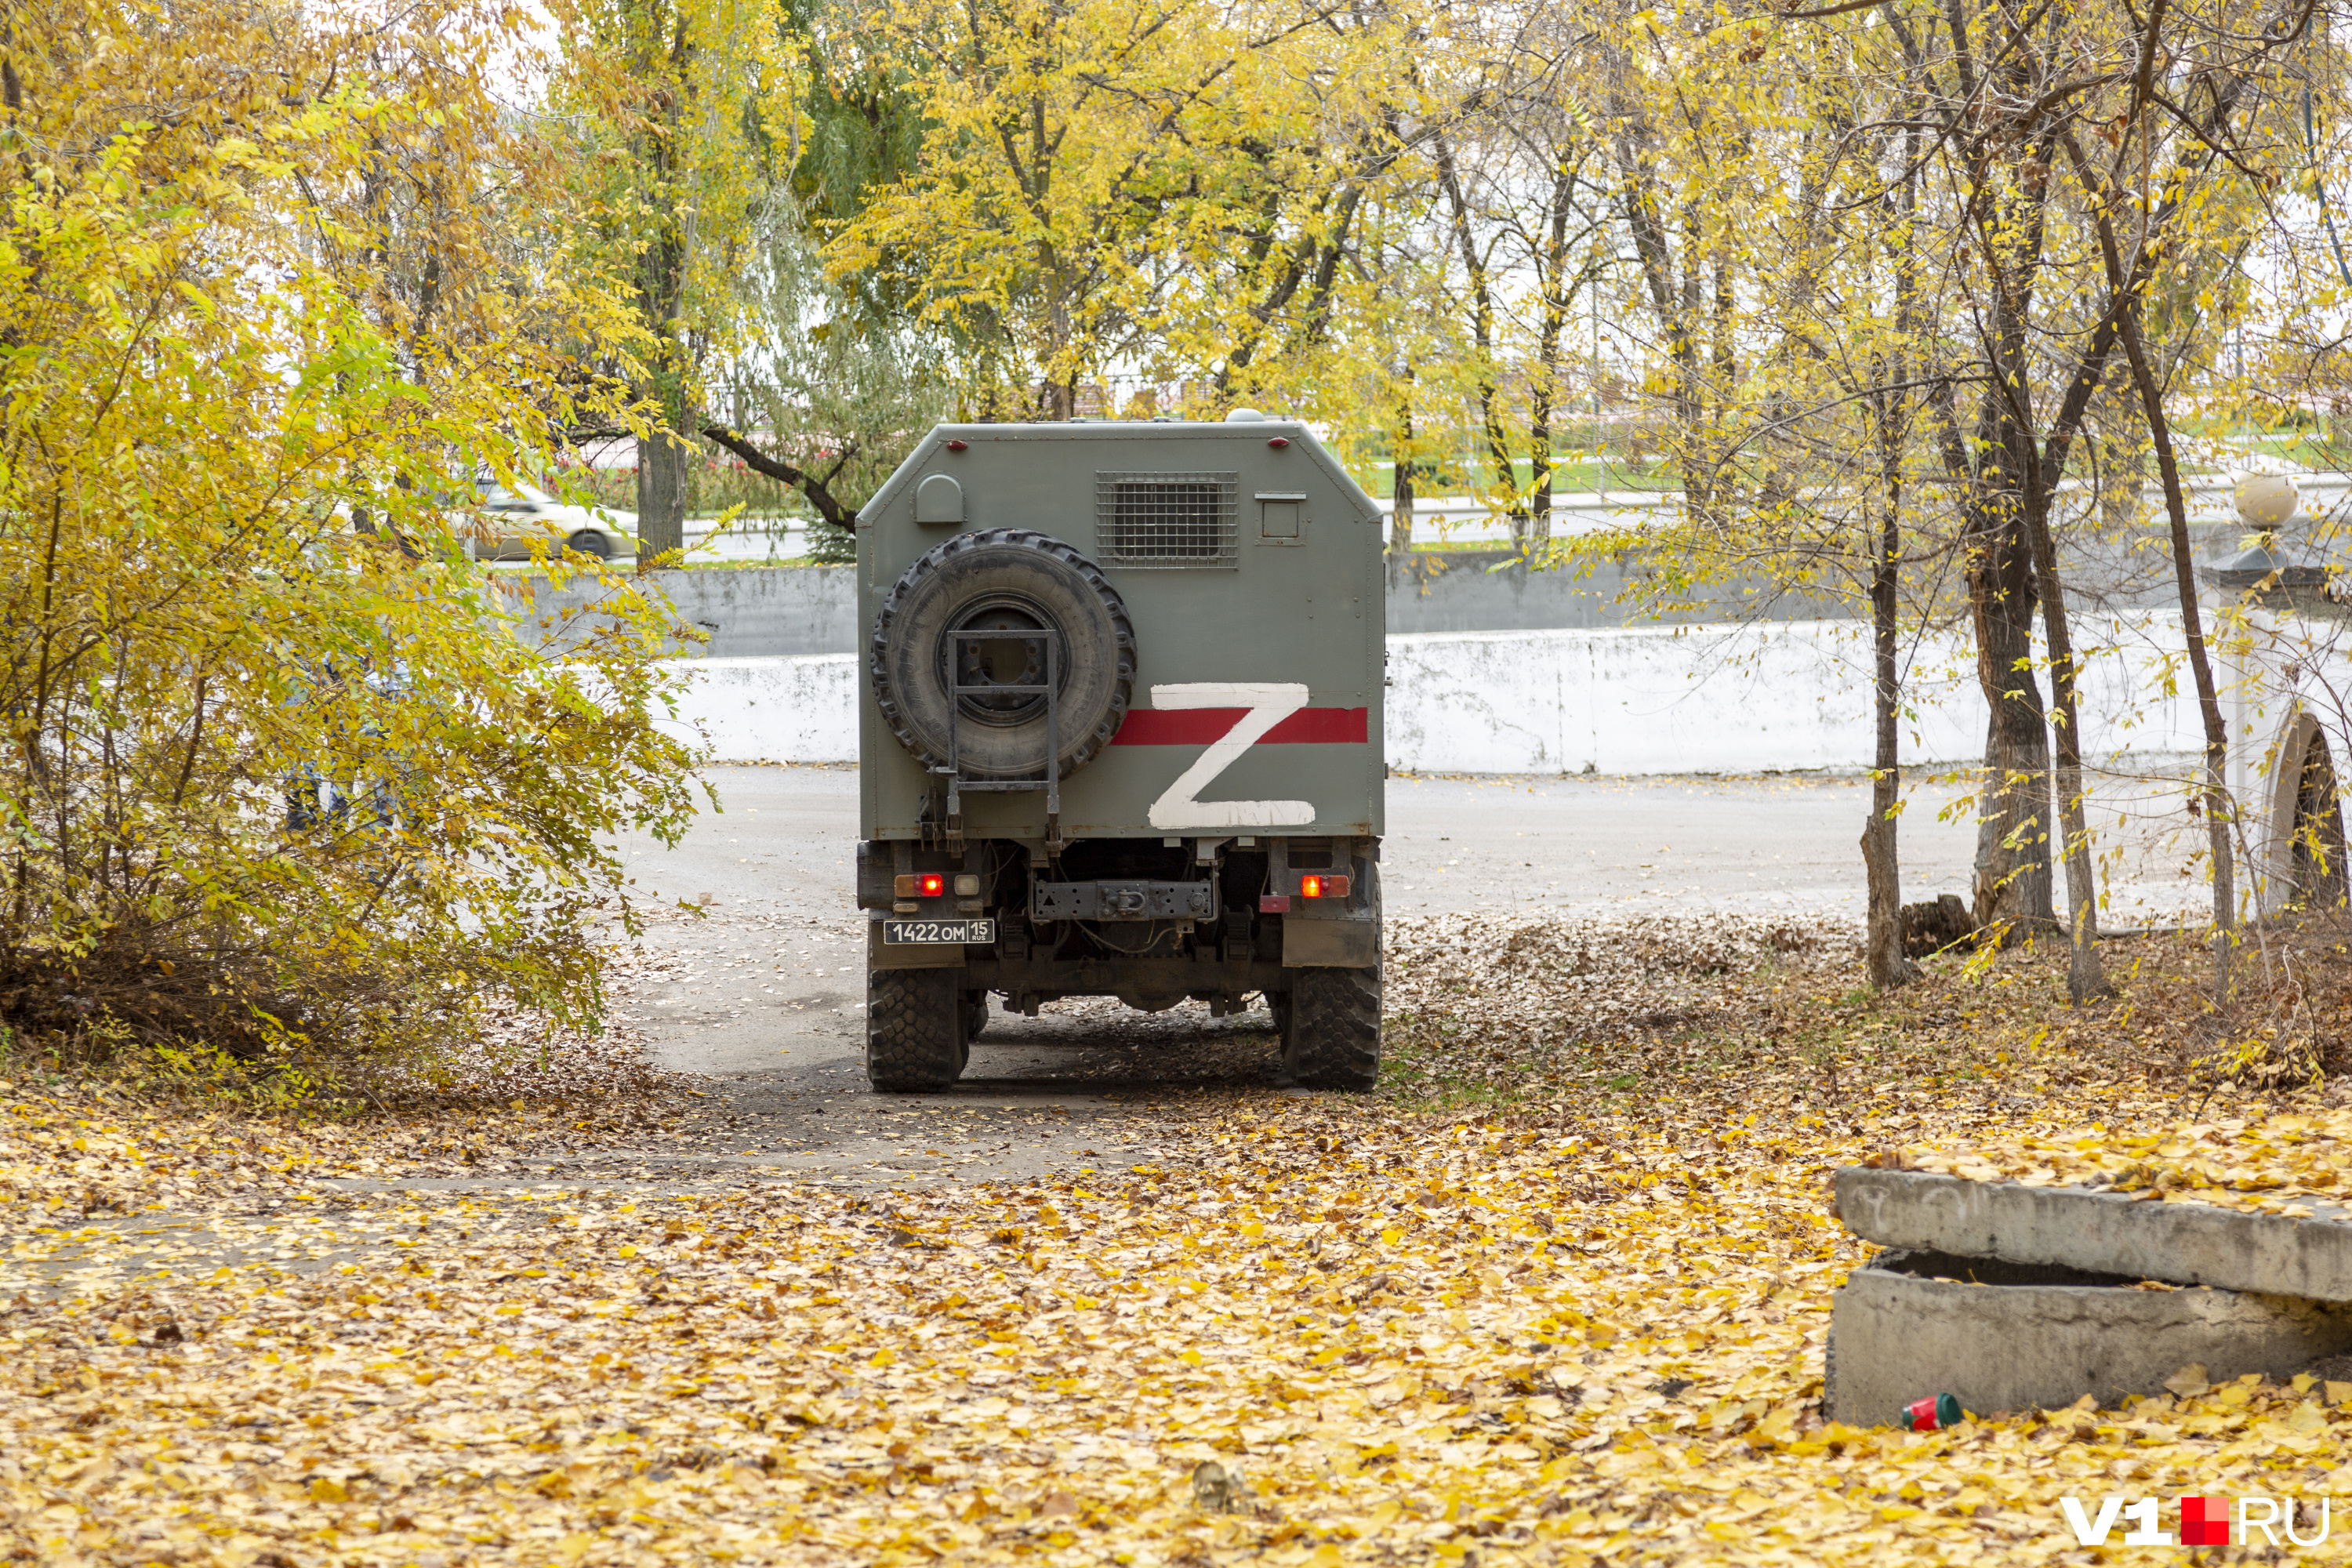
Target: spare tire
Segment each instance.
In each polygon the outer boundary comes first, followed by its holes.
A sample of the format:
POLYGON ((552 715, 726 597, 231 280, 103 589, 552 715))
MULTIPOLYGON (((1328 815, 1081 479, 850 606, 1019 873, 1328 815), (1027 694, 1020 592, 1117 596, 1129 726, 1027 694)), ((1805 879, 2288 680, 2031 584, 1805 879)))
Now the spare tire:
POLYGON ((879 710, 900 742, 929 767, 949 765, 952 714, 961 767, 968 777, 1009 779, 1043 777, 1047 752, 1047 713, 1043 694, 971 692, 950 699, 960 630, 1002 630, 1003 639, 961 643, 961 672, 962 685, 1043 686, 1046 640, 1021 634, 1046 630, 1058 634, 1058 735, 1061 773, 1075 773, 1108 743, 1128 712, 1137 660, 1136 638, 1121 598, 1092 561, 1064 542, 1028 530, 993 529, 952 537, 917 560, 893 586, 875 622, 868 658, 879 710))

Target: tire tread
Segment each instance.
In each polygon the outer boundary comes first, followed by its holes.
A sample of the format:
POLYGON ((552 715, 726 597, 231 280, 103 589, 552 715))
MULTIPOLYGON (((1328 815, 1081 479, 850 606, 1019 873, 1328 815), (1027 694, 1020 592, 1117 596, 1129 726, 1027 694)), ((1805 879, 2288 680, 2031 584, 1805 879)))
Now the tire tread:
POLYGON ((874 1089, 887 1092, 932 1092, 951 1086, 961 1074, 965 1056, 963 1027, 967 1005, 959 985, 961 973, 949 969, 870 971, 867 1018, 867 1075, 874 1089))
POLYGON ((1286 1072, 1297 1084, 1315 1089, 1363 1091, 1376 1087, 1381 1056, 1381 980, 1379 969, 1302 968, 1295 970, 1284 1056, 1286 1072))

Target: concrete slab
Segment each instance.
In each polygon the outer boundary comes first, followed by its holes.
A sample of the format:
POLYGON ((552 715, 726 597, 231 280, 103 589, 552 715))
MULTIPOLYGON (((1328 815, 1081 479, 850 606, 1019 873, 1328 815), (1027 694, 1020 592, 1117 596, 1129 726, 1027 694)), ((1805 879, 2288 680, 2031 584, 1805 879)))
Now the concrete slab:
POLYGON ((2322 1358, 2352 1350, 2352 1309, 2210 1289, 2147 1289, 2114 1282, 2110 1277, 1908 1251, 1885 1254, 1853 1274, 1834 1296, 1823 1402, 1829 1418, 1854 1426, 1895 1425, 1906 1405, 1929 1394, 1949 1392, 1970 1414, 2063 1407, 2088 1394, 2107 1406, 2131 1394, 2154 1394, 2184 1366, 2200 1363, 2217 1384, 2251 1373, 2285 1378, 2322 1358))
POLYGON ((2254 1215, 2196 1203, 2162 1203, 2084 1188, 1979 1182, 1937 1174, 1846 1166, 1833 1177, 1838 1215, 1858 1236, 1885 1247, 2072 1268, 2128 1278, 2339 1303, 2352 1303, 2352 1212, 2315 1202, 2311 1219, 2254 1215))

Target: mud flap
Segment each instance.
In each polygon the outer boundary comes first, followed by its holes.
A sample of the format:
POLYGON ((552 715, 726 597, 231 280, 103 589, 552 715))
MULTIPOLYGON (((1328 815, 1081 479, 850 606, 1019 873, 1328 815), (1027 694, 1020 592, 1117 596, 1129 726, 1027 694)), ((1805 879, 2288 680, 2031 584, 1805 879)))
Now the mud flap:
POLYGON ((1379 924, 1370 921, 1286 919, 1282 923, 1282 962, 1285 967, 1375 968, 1379 954, 1379 924))

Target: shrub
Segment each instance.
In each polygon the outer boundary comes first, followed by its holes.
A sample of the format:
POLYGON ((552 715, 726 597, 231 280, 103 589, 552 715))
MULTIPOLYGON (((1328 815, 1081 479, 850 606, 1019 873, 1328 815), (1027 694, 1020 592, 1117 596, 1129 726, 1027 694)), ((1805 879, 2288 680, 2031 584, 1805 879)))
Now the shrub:
POLYGON ((631 326, 615 292, 548 246, 564 231, 562 189, 489 96, 487 66, 525 47, 514 19, 433 0, 383 21, 205 0, 161 11, 56 0, 15 7, 1 38, 16 94, 0 146, 0 1025, 55 1045, 133 1038, 262 1058, 292 1051, 320 1059, 432 1040, 493 1000, 534 1006, 578 1027, 597 1022, 600 966, 582 923, 597 908, 630 918, 614 834, 631 826, 674 837, 688 816, 692 753, 659 726, 669 698, 657 607, 613 577, 596 633, 552 656, 532 647, 464 546, 476 477, 539 468, 574 406, 576 350, 625 354, 631 326))

